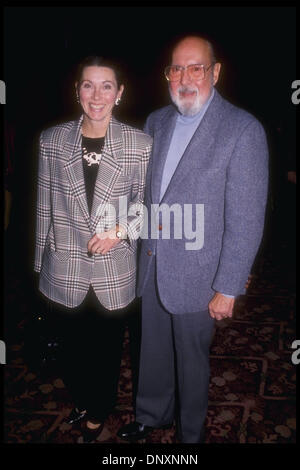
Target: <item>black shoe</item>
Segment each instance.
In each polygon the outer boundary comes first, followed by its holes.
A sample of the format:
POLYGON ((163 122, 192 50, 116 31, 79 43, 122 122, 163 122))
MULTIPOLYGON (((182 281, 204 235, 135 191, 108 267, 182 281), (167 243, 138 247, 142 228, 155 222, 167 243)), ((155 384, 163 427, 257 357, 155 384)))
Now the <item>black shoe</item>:
POLYGON ((93 429, 88 428, 87 425, 86 421, 85 421, 81 423, 81 432, 83 440, 83 443, 91 443, 96 440, 97 436, 98 438, 99 436, 103 430, 104 426, 104 421, 101 423, 100 424, 97 428, 93 429))
POLYGON ((71 425, 77 422, 78 422, 84 418, 86 414, 86 410, 79 410, 78 408, 74 408, 71 412, 67 419, 66 418, 66 423, 71 425))
POLYGON ((134 441, 139 440, 144 438, 153 431, 153 427, 148 426, 135 421, 133 422, 122 427, 121 427, 117 433, 117 436, 122 439, 130 441, 134 441))

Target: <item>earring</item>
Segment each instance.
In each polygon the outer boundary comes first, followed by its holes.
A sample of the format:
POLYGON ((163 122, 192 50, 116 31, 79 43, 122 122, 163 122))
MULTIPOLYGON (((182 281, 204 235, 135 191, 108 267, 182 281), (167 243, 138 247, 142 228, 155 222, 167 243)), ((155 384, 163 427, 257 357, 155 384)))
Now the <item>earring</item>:
POLYGON ((78 105, 80 102, 80 101, 78 93, 76 93, 76 97, 78 105))
POLYGON ((120 104, 121 100, 120 98, 117 98, 115 102, 115 105, 118 106, 120 104))

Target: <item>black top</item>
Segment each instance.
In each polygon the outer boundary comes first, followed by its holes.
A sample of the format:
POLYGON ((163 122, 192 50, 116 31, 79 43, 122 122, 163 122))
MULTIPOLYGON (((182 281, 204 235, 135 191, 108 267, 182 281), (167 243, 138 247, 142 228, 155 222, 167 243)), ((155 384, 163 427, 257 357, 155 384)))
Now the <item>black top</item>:
POLYGON ((91 212, 94 192, 95 184, 98 172, 99 164, 101 157, 101 153, 104 143, 104 137, 97 138, 93 138, 82 136, 82 158, 84 175, 86 191, 87 201, 90 214, 91 212))

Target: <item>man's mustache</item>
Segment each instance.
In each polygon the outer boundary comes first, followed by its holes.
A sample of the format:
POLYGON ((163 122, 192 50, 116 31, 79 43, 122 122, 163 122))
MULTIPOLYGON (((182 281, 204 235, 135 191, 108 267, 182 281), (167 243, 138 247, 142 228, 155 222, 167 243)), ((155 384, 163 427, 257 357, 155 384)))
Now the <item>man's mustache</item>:
POLYGON ((196 87, 182 86, 178 88, 178 93, 191 93, 196 92, 197 95, 198 93, 198 89, 196 87))

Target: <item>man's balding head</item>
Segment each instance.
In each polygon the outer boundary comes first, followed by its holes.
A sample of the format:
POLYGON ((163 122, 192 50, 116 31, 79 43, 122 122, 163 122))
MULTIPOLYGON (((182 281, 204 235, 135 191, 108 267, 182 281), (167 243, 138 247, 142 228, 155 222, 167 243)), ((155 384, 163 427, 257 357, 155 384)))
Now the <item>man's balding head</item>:
POLYGON ((189 35, 182 38, 176 42, 174 46, 172 51, 172 55, 173 55, 176 49, 180 46, 193 47, 197 47, 204 48, 207 52, 209 55, 209 59, 211 63, 216 63, 216 58, 214 48, 211 41, 199 35, 189 35))

